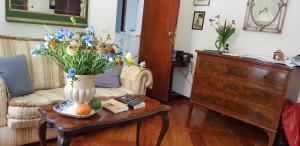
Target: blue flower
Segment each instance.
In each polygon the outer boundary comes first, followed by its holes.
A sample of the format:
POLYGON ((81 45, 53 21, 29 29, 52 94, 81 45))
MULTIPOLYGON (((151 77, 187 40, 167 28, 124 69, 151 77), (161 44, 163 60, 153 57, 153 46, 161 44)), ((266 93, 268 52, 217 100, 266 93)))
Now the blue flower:
POLYGON ((49 41, 53 39, 52 35, 48 34, 44 37, 44 38, 45 41, 49 41))
POLYGON ((39 52, 44 52, 47 48, 48 47, 43 44, 40 44, 36 46, 36 50, 41 51, 39 52))
POLYGON ((30 51, 32 52, 31 53, 32 57, 36 57, 37 55, 36 50, 34 49, 30 51))
POLYGON ((87 35, 86 35, 82 37, 83 41, 85 41, 85 43, 88 44, 86 45, 90 47, 93 46, 93 40, 87 35))
POLYGON ((114 54, 110 54, 110 58, 113 60, 115 60, 116 55, 114 54))
POLYGON ((63 29, 59 29, 57 33, 55 35, 56 39, 60 41, 63 41, 65 36, 67 35, 67 31, 66 31, 63 29))
POLYGON ((69 38, 72 38, 74 35, 75 34, 71 31, 67 31, 66 34, 69 38))
POLYGON ((95 35, 95 28, 93 27, 88 27, 87 30, 88 33, 94 35, 95 35))
POLYGON ((104 53, 103 54, 102 52, 101 57, 102 60, 106 60, 108 56, 104 53))
POLYGON ((76 70, 76 69, 72 67, 69 71, 67 75, 67 78, 71 78, 75 76, 76 70))

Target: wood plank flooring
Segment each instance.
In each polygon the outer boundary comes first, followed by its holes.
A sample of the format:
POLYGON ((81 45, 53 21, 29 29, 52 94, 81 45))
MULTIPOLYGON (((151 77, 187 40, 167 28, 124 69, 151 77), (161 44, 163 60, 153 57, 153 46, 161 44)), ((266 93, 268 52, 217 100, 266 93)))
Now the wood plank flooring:
MULTIPOLYGON (((178 99, 169 101, 172 108, 169 114, 170 118, 170 126, 161 146, 267 146, 267 136, 262 130, 252 126, 227 117, 211 111, 209 111, 205 114, 202 109, 194 109, 190 121, 187 121, 188 105, 188 100, 178 99)), ((125 127, 118 127, 104 130, 100 132, 96 133, 79 136, 74 139, 71 146, 134 146, 136 137, 136 125, 132 124, 125 127)), ((140 142, 141 146, 155 146, 161 126, 161 122, 159 117, 155 117, 142 123, 140 142)), ((47 145, 56 146, 56 141, 54 140, 50 140, 47 145)), ((29 146, 34 146, 39 144, 30 144, 29 146)))

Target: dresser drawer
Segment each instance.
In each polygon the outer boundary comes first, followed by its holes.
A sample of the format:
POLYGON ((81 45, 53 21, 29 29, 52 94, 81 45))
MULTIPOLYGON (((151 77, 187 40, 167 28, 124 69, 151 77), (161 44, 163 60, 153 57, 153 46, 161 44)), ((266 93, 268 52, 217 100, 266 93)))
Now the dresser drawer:
POLYGON ((272 108, 276 110, 280 109, 282 105, 282 101, 284 96, 282 92, 277 92, 267 88, 251 83, 244 82, 238 79, 227 78, 227 77, 220 75, 212 74, 208 72, 202 71, 202 72, 195 75, 195 82, 193 87, 194 87, 196 91, 198 87, 200 89, 198 90, 205 89, 215 91, 225 94, 231 97, 231 98, 235 98, 263 106, 272 108))
POLYGON ((276 127, 276 123, 274 123, 274 122, 279 111, 272 110, 265 108, 261 108, 249 105, 242 102, 233 101, 222 98, 224 95, 219 94, 215 92, 212 92, 208 90, 201 90, 201 92, 194 91, 192 94, 191 101, 201 105, 203 106, 227 115, 231 116, 235 118, 238 118, 246 122, 247 122, 258 125, 258 126, 262 126, 262 128, 266 127, 270 129, 275 129, 276 127))
POLYGON ((197 64, 197 69, 217 74, 224 75, 231 77, 239 78, 244 80, 248 80, 248 82, 252 82, 265 85, 276 89, 283 90, 285 86, 288 75, 287 71, 277 69, 264 66, 261 66, 250 63, 239 61, 241 62, 234 61, 229 59, 218 57, 199 55, 199 56, 197 64))

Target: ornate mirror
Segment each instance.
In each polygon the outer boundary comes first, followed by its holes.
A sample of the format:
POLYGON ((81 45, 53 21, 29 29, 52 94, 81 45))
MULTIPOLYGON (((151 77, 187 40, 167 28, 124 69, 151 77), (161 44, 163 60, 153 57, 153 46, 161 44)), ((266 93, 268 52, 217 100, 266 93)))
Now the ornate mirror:
POLYGON ((70 17, 75 17, 77 21, 77 27, 86 27, 87 25, 88 4, 88 0, 6 0, 6 20, 15 22, 34 23, 57 25, 73 26, 73 24, 70 20, 70 17))
POLYGON ((283 21, 286 7, 287 3, 287 0, 248 0, 246 16, 244 26, 244 30, 250 30, 262 32, 262 31, 269 32, 275 32, 280 33, 282 29, 283 21))

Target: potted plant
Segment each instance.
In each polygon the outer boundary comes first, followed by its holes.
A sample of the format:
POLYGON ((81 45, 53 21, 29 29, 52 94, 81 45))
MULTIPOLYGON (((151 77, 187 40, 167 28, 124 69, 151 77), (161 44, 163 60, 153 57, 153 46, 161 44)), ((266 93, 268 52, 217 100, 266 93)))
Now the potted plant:
MULTIPOLYGON (((31 52, 33 56, 40 55, 46 56, 51 58, 63 69, 66 74, 67 78, 67 82, 64 91, 66 98, 70 98, 74 101, 74 105, 72 109, 75 111, 81 103, 88 102, 93 99, 96 91, 95 88, 95 75, 102 73, 106 70, 114 67, 114 65, 119 64, 125 62, 129 64, 133 64, 133 59, 130 53, 127 53, 124 57, 121 49, 119 51, 117 45, 111 43, 111 37, 112 36, 108 35, 104 38, 96 36, 95 28, 91 27, 83 31, 70 31, 65 29, 61 29, 55 32, 51 32, 44 37, 45 42, 39 45, 31 52)), ((71 21, 76 25, 76 19, 72 18, 71 17, 71 21)))
POLYGON ((226 19, 224 24, 223 26, 220 22, 220 15, 218 15, 214 18, 216 19, 209 19, 210 25, 215 29, 218 34, 218 37, 215 43, 215 45, 220 53, 225 52, 225 47, 226 49, 228 39, 235 33, 235 20, 230 21, 232 22, 227 22, 227 20, 226 19))

